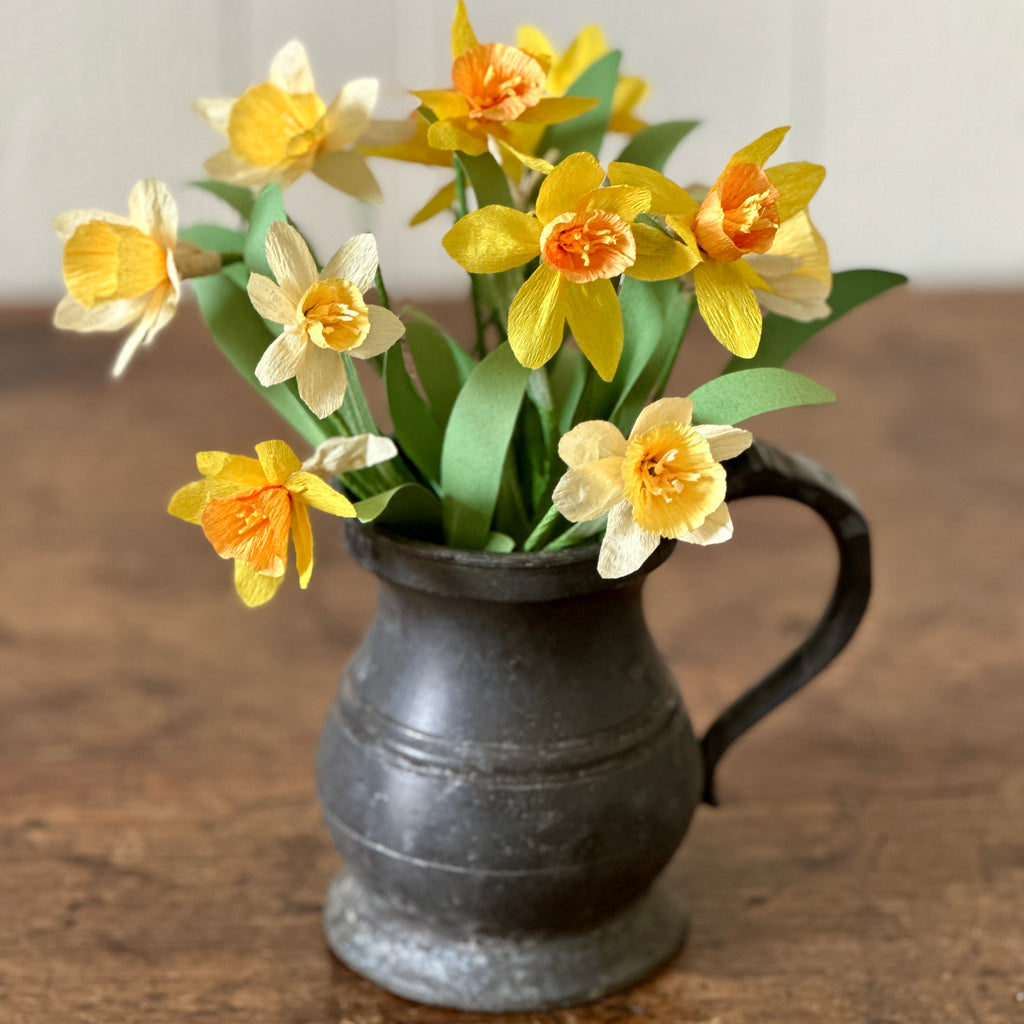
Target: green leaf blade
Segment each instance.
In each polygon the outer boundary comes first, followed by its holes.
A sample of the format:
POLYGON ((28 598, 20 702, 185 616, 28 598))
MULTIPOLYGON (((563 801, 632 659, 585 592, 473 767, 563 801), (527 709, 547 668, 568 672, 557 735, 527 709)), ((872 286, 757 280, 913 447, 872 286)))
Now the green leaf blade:
POLYGON ((670 121, 646 126, 633 137, 620 154, 618 161, 646 166, 658 171, 663 171, 665 163, 685 136, 698 125, 698 121, 670 121))
POLYGON ((543 154, 555 149, 561 157, 577 152, 586 151, 598 158, 611 114, 613 97, 618 78, 621 53, 616 50, 606 54, 583 72, 572 84, 566 92, 566 96, 596 98, 599 102, 589 110, 569 120, 547 126, 537 152, 543 154))
POLYGON ((826 388, 807 377, 781 368, 764 367, 740 371, 713 379, 695 390, 690 396, 694 403, 694 423, 733 425, 762 413, 803 405, 835 402, 835 396, 826 388))
POLYGON ((276 184, 270 184, 263 188, 255 200, 245 244, 244 255, 246 265, 251 271, 274 279, 266 256, 266 236, 271 223, 277 221, 287 222, 288 218, 284 208, 281 188, 276 184))

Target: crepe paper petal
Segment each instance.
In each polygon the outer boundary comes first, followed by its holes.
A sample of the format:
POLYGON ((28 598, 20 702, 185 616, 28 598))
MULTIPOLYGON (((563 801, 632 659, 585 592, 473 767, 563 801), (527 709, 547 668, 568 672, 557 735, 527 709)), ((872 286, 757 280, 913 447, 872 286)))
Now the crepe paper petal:
POLYGON ((204 479, 190 483, 177 490, 169 502, 167 512, 193 524, 200 524, 203 510, 211 498, 226 496, 237 491, 237 485, 231 482, 204 479))
POLYGON ((313 454, 302 463, 302 470, 323 477, 338 476, 387 461, 398 455, 398 449, 390 438, 372 434, 363 434, 351 436, 338 436, 330 438, 321 443, 313 454))
POLYGON ((204 476, 213 477, 237 484, 242 487, 258 487, 266 483, 265 473, 258 459, 247 456, 233 455, 229 453, 216 451, 197 452, 196 459, 197 468, 204 476))
POLYGON ((529 125, 546 125, 560 123, 578 117, 594 108, 598 102, 597 98, 583 97, 552 97, 542 97, 535 105, 526 109, 515 119, 517 123, 529 125))
POLYGON ((248 607, 258 607, 268 602, 276 593, 283 581, 283 575, 278 577, 263 575, 254 571, 243 561, 235 559, 234 568, 234 581, 237 593, 248 607))
POLYGON ((620 458, 624 455, 627 443, 621 432, 612 423, 600 420, 591 420, 578 424, 561 438, 558 445, 558 456, 572 469, 589 462, 612 457, 620 458))
POLYGON ((699 310, 712 334, 733 354, 746 358, 756 353, 760 338, 762 319, 761 312, 752 290, 734 264, 707 260, 696 265, 693 271, 699 310))
POLYGON ((352 283, 362 294, 373 286, 378 265, 378 253, 375 237, 370 233, 362 233, 347 240, 328 262, 319 275, 321 280, 336 279, 345 279, 352 283))
POLYGON ((580 199, 585 195, 599 189, 606 175, 595 157, 588 152, 571 154, 560 162, 542 183, 537 197, 536 212, 540 222, 544 224, 566 212, 575 210, 580 199))
POLYGON ((748 431, 723 424, 703 424, 693 427, 708 442, 712 457, 719 462, 735 457, 751 446, 754 436, 748 431))
POLYGON ((462 94, 450 89, 442 90, 419 90, 411 93, 441 121, 469 117, 469 106, 467 100, 462 94))
POLYGON ((177 306, 177 292, 166 289, 159 289, 150 295, 142 316, 119 350, 111 371, 113 377, 120 377, 134 354, 141 345, 151 343, 156 333, 172 318, 177 306))
POLYGON ((451 47, 453 60, 458 58, 461 54, 478 45, 477 38, 471 26, 463 0, 457 0, 456 9, 453 21, 451 35, 451 47))
POLYGON ((438 120, 428 128, 428 143, 436 149, 464 152, 474 156, 480 156, 487 152, 488 147, 486 134, 472 132, 465 126, 467 122, 459 120, 438 120))
POLYGON ((253 371, 256 378, 264 387, 276 385, 295 377, 302 362, 307 346, 306 340, 294 330, 286 330, 269 345, 253 371))
POLYGON ((228 148, 215 154, 204 162, 203 167, 207 174, 218 181, 238 187, 252 188, 264 186, 270 181, 276 181, 278 176, 271 170, 249 164, 242 160, 228 148))
POLYGON ((694 402, 694 421, 702 423, 733 424, 763 413, 802 405, 835 402, 835 397, 828 389, 807 377, 781 368, 761 367, 736 371, 711 380, 695 390, 690 396, 694 402))
POLYGON ((565 305, 561 293, 571 287, 557 271, 542 263, 519 290, 510 305, 508 317, 508 341, 517 359, 523 366, 535 369, 548 361, 561 344, 565 321, 565 305))
POLYGON ((299 94, 316 92, 308 55, 304 46, 299 40, 290 40, 272 58, 269 76, 270 81, 279 88, 287 92, 299 94))
POLYGON ((332 487, 318 475, 302 469, 300 463, 300 468, 289 475, 283 484, 291 494, 300 500, 301 504, 340 517, 351 518, 355 516, 354 507, 349 499, 332 487))
POLYGON ((451 208, 454 204, 456 199, 456 186, 454 181, 446 184, 415 214, 409 222, 409 226, 415 226, 425 222, 440 213, 451 208))
POLYGON ((469 213, 458 220, 442 239, 442 243, 448 254, 465 269, 473 273, 497 273, 520 266, 538 255, 541 226, 536 218, 502 205, 490 205, 469 213))
POLYGON ((582 284, 564 284, 561 289, 563 305, 570 329, 579 347, 603 380, 610 381, 614 376, 621 355, 623 343, 622 313, 613 285, 606 278, 582 284))
POLYGON ((573 522, 590 521, 603 515, 623 500, 622 455, 590 461, 568 470, 558 482, 552 495, 553 504, 565 518, 573 522))
POLYGON ((761 167, 776 150, 789 130, 789 126, 783 126, 767 132, 751 143, 734 154, 727 165, 727 169, 737 164, 746 163, 754 164, 761 167))
POLYGON ((643 530, 633 521, 632 509, 626 501, 610 509, 605 536, 602 541, 598 561, 598 573, 603 578, 621 578, 639 569, 661 542, 660 536, 643 530))
POLYGON ((140 181, 134 186, 129 196, 129 209, 132 222, 165 248, 173 249, 177 237, 178 221, 177 206, 167 186, 157 179, 149 178, 140 181))
POLYGON ((294 305, 298 303, 304 294, 318 279, 316 264, 302 235, 291 225, 282 219, 272 221, 267 228, 265 243, 266 260, 284 295, 294 305))
POLYGON ((370 114, 377 101, 379 90, 379 81, 375 78, 368 77, 351 81, 345 85, 328 107, 325 116, 327 123, 331 126, 323 144, 326 150, 339 149, 350 145, 365 134, 370 125, 370 114))
POLYGON ((247 293, 254 307, 261 316, 282 325, 292 324, 296 317, 296 301, 289 298, 278 284, 269 278, 253 272, 249 277, 247 293))
POLYGON ((209 126, 223 134, 227 134, 231 110, 236 99, 229 97, 209 97, 193 100, 192 107, 209 126))
POLYGON ((317 177, 347 194, 366 202, 378 203, 382 201, 383 195, 378 182, 361 154, 351 150, 335 150, 321 153, 315 160, 312 167, 313 172, 317 177))
POLYGON ((323 419, 335 412, 343 403, 348 383, 347 374, 341 353, 311 344, 305 346, 295 377, 300 397, 317 417, 323 419))
POLYGON ((630 277, 646 281, 660 281, 679 277, 693 269, 701 258, 696 246, 690 246, 683 244, 659 229, 643 223, 635 223, 631 226, 636 245, 637 254, 634 264, 624 272, 630 277))
POLYGON ((367 305, 367 312, 370 323, 369 334, 360 345, 349 350, 347 354, 354 358, 365 359, 374 357, 386 351, 405 334, 405 326, 399 317, 386 308, 374 305, 367 305))
POLYGON ((561 154, 588 152, 598 157, 612 112, 621 55, 618 50, 606 53, 582 73, 570 86, 564 98, 543 100, 518 123, 540 123, 542 118, 548 125, 536 151, 542 152, 554 151, 561 154), (552 117, 552 112, 564 113, 572 110, 571 103, 580 104, 585 101, 588 106, 571 113, 568 118, 560 116, 556 122, 552 117))
POLYGON ((117 330, 136 320, 143 315, 147 305, 147 296, 108 301, 89 308, 83 306, 69 294, 60 300, 55 310, 53 321, 58 328, 86 332, 117 330))
POLYGON ((637 186, 647 189, 651 195, 650 211, 655 214, 675 216, 689 223, 695 218, 700 205, 682 188, 657 171, 648 167, 622 162, 613 162, 609 167, 609 180, 614 185, 624 184, 637 186))
POLYGON ((257 456, 268 482, 274 485, 282 485, 294 473, 298 472, 301 468, 301 462, 288 444, 282 441, 266 441, 256 445, 257 456))
POLYGON ((637 215, 648 210, 650 206, 651 198, 648 189, 632 186, 620 185, 599 188, 589 195, 587 201, 589 208, 605 210, 614 213, 627 221, 633 221, 637 215))
POLYGON ((682 541, 703 546, 722 543, 730 539, 733 534, 733 525, 727 504, 723 501, 716 509, 709 514, 700 526, 678 538, 682 541))
POLYGON ((62 212, 53 219, 52 224, 62 242, 67 242, 79 227, 92 221, 98 221, 114 225, 132 226, 131 220, 125 217, 108 213, 104 211, 91 209, 80 209, 62 212))
POLYGON ((515 162, 541 174, 548 175, 553 169, 553 164, 539 157, 532 156, 517 149, 507 142, 501 139, 496 139, 501 151, 512 157, 515 162))
POLYGON ((631 439, 661 424, 670 423, 686 425, 690 424, 694 407, 691 399, 682 397, 670 397, 657 400, 646 407, 639 415, 630 433, 631 439))
POLYGON ((314 558, 313 553, 313 536, 308 511, 301 502, 295 502, 292 507, 291 536, 294 548, 296 569, 298 575, 300 588, 306 590, 312 574, 314 558))
POLYGON ((777 203, 777 208, 780 219, 784 222, 804 211, 824 180, 826 172, 824 167, 809 162, 795 162, 776 165, 766 170, 766 176, 780 193, 777 203))

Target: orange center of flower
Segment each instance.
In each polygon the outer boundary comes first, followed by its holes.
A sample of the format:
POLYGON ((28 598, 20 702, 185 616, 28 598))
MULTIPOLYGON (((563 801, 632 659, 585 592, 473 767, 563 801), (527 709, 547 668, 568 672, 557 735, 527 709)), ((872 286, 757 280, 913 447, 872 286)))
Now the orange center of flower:
POLYGON ((538 61, 522 50, 500 43, 474 46, 460 55, 453 64, 452 75, 454 87, 468 101, 470 118, 501 121, 515 120, 528 108, 536 105, 543 96, 545 73, 538 61))
POLYGON ((315 282, 302 297, 299 312, 308 337, 319 347, 342 351, 350 350, 363 342, 369 333, 370 325, 368 310, 360 292, 350 281, 343 279, 329 279, 315 282))
POLYGON ((636 261, 636 245, 629 223, 616 214, 600 209, 566 213, 554 218, 545 225, 540 238, 540 249, 543 260, 574 283, 584 283, 617 276, 636 261))
POLYGON ((739 163, 727 169, 703 201, 693 226, 698 245, 712 258, 721 261, 733 261, 748 253, 763 254, 771 248, 780 220, 777 205, 779 193, 762 169, 755 164, 739 163))
POLYGON ((324 115, 326 109, 321 98, 314 93, 291 94, 270 83, 263 83, 250 89, 233 104, 228 123, 228 139, 231 152, 248 164, 265 167, 300 158, 319 148, 327 133, 324 115))
POLYGON ((210 499, 202 512, 201 522, 205 535, 220 556, 244 561, 255 573, 277 577, 285 572, 288 540, 291 522, 291 497, 286 488, 279 485, 268 485, 232 496, 210 499))
POLYGON ((168 282, 167 253, 155 240, 134 226, 108 223, 103 221, 93 220, 79 226, 64 246, 63 275, 70 294, 83 306, 90 308, 101 302, 139 297, 168 282))
POLYGON ((679 537, 699 527, 725 498, 725 470, 712 456, 706 439, 690 426, 680 423, 663 423, 629 440, 622 467, 625 495, 632 508, 635 522, 644 530, 666 537, 679 537))

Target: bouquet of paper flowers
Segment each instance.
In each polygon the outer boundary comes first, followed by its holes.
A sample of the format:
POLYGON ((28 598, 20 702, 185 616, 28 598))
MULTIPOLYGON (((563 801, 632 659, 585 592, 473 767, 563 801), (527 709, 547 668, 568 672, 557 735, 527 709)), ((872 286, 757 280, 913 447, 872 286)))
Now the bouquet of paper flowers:
POLYGON ((178 231, 176 204, 164 183, 148 178, 131 190, 128 218, 82 209, 57 217, 67 294, 54 314, 57 326, 82 331, 132 328, 114 364, 114 375, 173 317, 187 277, 215 343, 313 449, 304 461, 282 440, 256 444, 256 458, 209 450, 196 456, 202 479, 181 488, 169 503, 172 514, 199 525, 219 556, 234 561, 237 592, 251 606, 268 601, 285 577, 290 537, 301 587, 307 586, 314 561, 308 507, 378 525, 396 534, 459 548, 541 552, 602 538, 597 571, 609 578, 635 572, 665 537, 706 545, 726 540, 732 533, 723 463, 749 446, 752 435, 735 424, 777 408, 833 400, 826 388, 782 366, 793 352, 830 320, 903 278, 879 271, 830 272, 826 247, 806 211, 826 172, 805 161, 767 166, 788 129, 775 128, 736 151, 707 188, 682 187, 661 172, 693 121, 645 124, 633 113, 645 83, 619 73, 620 55, 590 26, 560 55, 537 29, 523 28, 515 45, 478 42, 460 0, 452 26, 452 88, 414 91, 420 107, 405 121, 372 121, 378 86, 372 78, 349 82, 328 105, 318 96, 304 47, 292 41, 273 58, 269 79, 235 98, 198 100, 195 108, 228 142, 204 167, 211 179, 199 184, 235 209, 236 226, 202 224, 178 231), (443 249, 469 273, 476 337, 460 345, 443 327, 413 309, 391 309, 373 235, 350 237, 322 267, 285 211, 283 190, 307 171, 360 202, 383 199, 367 161, 382 157, 450 167, 451 178, 413 220, 453 216, 443 249), (694 309, 730 355, 720 374, 687 396, 663 396, 694 309), (380 375, 391 423, 374 423, 359 375, 380 375))

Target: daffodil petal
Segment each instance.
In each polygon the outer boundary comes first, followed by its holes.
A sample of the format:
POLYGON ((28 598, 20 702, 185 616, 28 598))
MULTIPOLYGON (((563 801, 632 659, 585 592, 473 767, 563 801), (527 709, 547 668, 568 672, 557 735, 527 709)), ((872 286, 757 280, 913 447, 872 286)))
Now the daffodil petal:
POLYGON ((173 249, 177 238, 178 218, 177 206, 167 186, 160 180, 153 178, 140 180, 133 188, 129 196, 129 206, 130 218, 132 222, 166 249, 173 249))
POLYGON ((273 440, 257 444, 255 449, 262 469, 269 483, 273 485, 283 485, 290 475, 301 470, 301 461, 287 443, 283 441, 273 440))
POLYGON ((273 577, 254 572, 243 560, 236 559, 234 563, 234 581, 237 593, 248 607, 256 607, 266 603, 273 597, 283 581, 284 576, 273 577))
POLYGON ((379 83, 377 79, 368 77, 354 80, 346 84, 328 107, 325 116, 330 129, 324 144, 326 149, 334 149, 346 147, 363 136, 370 124, 370 114, 377 101, 379 90, 379 83))
POLYGON ((639 569, 660 543, 660 536, 641 529, 634 521, 631 506, 625 501, 609 510, 606 532, 600 548, 598 564, 599 575, 604 578, 621 578, 639 569))
POLYGON ((305 346, 295 376, 300 396, 314 414, 322 419, 334 412, 342 405, 347 387, 347 373, 342 355, 338 352, 311 344, 305 346))
POLYGON ((708 443, 711 454, 715 461, 720 462, 737 456, 747 449, 753 441, 753 435, 744 429, 726 425, 710 424, 701 424, 693 428, 703 436, 708 443))
POLYGON ((240 488, 265 486, 268 482, 260 462, 255 458, 216 451, 197 452, 196 461, 198 470, 205 476, 236 484, 240 488))
POLYGON ((560 438, 558 446, 558 455, 570 468, 576 468, 587 462, 613 457, 621 458, 625 453, 627 443, 621 432, 610 422, 599 420, 581 422, 560 438))
POLYGON ((280 49, 271 60, 269 81, 285 92, 296 94, 312 93, 316 91, 308 55, 303 44, 297 40, 291 40, 280 49))
POLYGON ((667 397, 655 401, 644 408, 638 416, 630 433, 630 439, 634 438, 658 425, 665 423, 680 423, 684 425, 690 425, 693 411, 693 403, 691 399, 682 397, 667 397))
POLYGON ((724 501, 713 511, 709 514, 701 525, 692 531, 681 535, 678 539, 685 542, 692 543, 702 546, 721 543, 730 539, 733 534, 733 525, 727 505, 724 501))
POLYGON ((781 221, 785 221, 804 211, 825 178, 825 167, 807 162, 795 162, 777 165, 766 170, 766 175, 771 183, 777 188, 780 194, 776 204, 781 221))
POLYGON ((438 149, 464 152, 470 155, 483 155, 487 150, 486 136, 475 134, 464 127, 460 120, 447 119, 437 121, 428 128, 428 141, 430 145, 438 149))
POLYGON ((441 121, 468 116, 469 110, 468 103, 463 95, 453 90, 419 90, 412 93, 420 102, 434 113, 437 118, 441 121))
POLYGON ((605 210, 616 214, 631 223, 638 214, 647 211, 650 207, 652 197, 646 188, 624 185, 614 185, 597 189, 587 197, 586 203, 588 208, 605 210))
POLYGON ((266 238, 266 255, 268 263, 284 294, 293 304, 297 304, 305 293, 318 279, 316 264, 302 235, 291 225, 283 221, 273 221, 269 227, 266 238))
POLYGON ((536 213, 542 224, 546 224, 557 216, 575 209, 581 197, 598 189, 605 178, 604 172, 595 157, 585 151, 568 156, 557 165, 541 184, 536 204, 536 213))
POLYGON ((569 328, 581 350, 603 380, 610 381, 614 377, 622 351, 623 341, 623 326, 621 308, 613 285, 606 278, 581 284, 568 284, 563 288, 564 302, 569 328))
POLYGON ((627 276, 649 281, 667 280, 687 273, 701 260, 696 246, 688 246, 650 225, 634 223, 631 227, 636 245, 636 259, 632 266, 626 269, 627 276))
POLYGON ((293 325, 297 318, 295 302, 289 300, 279 285, 263 275, 252 273, 249 279, 247 290, 252 305, 261 316, 282 325, 293 325))
POLYGON ((789 130, 789 126, 783 126, 772 130, 764 134, 745 147, 735 153, 729 161, 728 167, 741 163, 749 163, 762 167, 767 160, 776 150, 789 130))
POLYGON ((231 110, 235 102, 235 98, 225 97, 210 97, 196 99, 191 106, 209 126, 223 134, 227 134, 231 110))
POLYGON ((362 293, 367 291, 374 283, 378 262, 378 253, 375 237, 370 233, 362 233, 351 238, 334 254, 320 274, 320 280, 339 279, 348 280, 362 293))
POLYGON ((410 219, 409 225, 414 226, 423 223, 449 208, 454 204, 456 197, 456 186, 454 182, 448 182, 410 219))
POLYGON ((177 306, 177 291, 169 289, 157 289, 148 298, 147 304, 141 317, 130 335, 126 338, 118 352, 111 372, 114 377, 121 376, 135 352, 141 345, 151 343, 156 333, 172 318, 177 306))
POLYGON ((640 165, 618 162, 613 162, 609 167, 609 179, 612 185, 632 185, 647 189, 651 196, 650 211, 655 214, 672 215, 691 224, 699 209, 699 204, 682 188, 657 171, 640 165))
POLYGON ((734 264, 708 260, 696 265, 693 270, 699 311, 712 333, 730 352, 743 358, 751 358, 756 352, 760 341, 762 318, 759 306, 752 290, 734 264))
POLYGON ((546 125, 566 121, 583 114, 597 105, 597 99, 588 97, 556 97, 548 96, 540 99, 535 105, 524 110, 516 119, 516 123, 532 125, 546 125))
POLYGON ((303 590, 308 586, 313 567, 313 536, 308 511, 303 503, 297 501, 292 504, 291 536, 295 553, 296 567, 300 586, 303 590))
POLYGON ((273 167, 258 167, 244 162, 228 148, 215 154, 204 162, 203 166, 208 175, 216 180, 245 187, 258 187, 277 180, 277 169, 273 167))
POLYGON ((506 206, 495 204, 472 211, 457 221, 441 241, 445 249, 464 269, 474 273, 497 273, 519 266, 538 255, 541 226, 536 218, 506 206))
POLYGON ((384 462, 397 456, 399 450, 390 438, 372 434, 363 434, 352 436, 336 436, 321 442, 314 453, 303 464, 303 471, 326 477, 338 475, 384 462))
POLYGON ((573 522, 587 522, 599 518, 623 500, 622 456, 614 456, 588 462, 570 469, 561 477, 552 494, 553 504, 565 518, 573 522))
POLYGON ((269 387, 295 377, 302 362, 308 343, 304 336, 293 330, 286 330, 273 341, 264 352, 254 370, 254 375, 261 385, 269 387))
POLYGON ((186 485, 175 492, 169 503, 167 511, 177 517, 194 524, 200 524, 203 511, 211 498, 226 496, 237 489, 237 485, 222 481, 203 479, 186 485))
POLYGON ((542 263, 518 291, 510 306, 508 317, 508 340, 518 361, 527 368, 538 368, 551 358, 562 342, 565 320, 562 292, 571 285, 564 286, 561 274, 542 263))
POLYGON ((461 54, 478 45, 476 36, 471 26, 463 0, 458 0, 453 20, 451 35, 451 47, 453 59, 458 58, 461 54))
POLYGON ((313 173, 322 180, 348 195, 364 201, 378 203, 382 201, 383 195, 378 182, 361 154, 353 150, 343 150, 322 151, 315 159, 312 166, 313 173))
POLYGON ((92 221, 98 221, 110 224, 129 226, 133 223, 128 218, 93 209, 77 209, 63 212, 55 217, 52 224, 60 239, 65 242, 69 240, 77 228, 92 221))
POLYGON ((337 516, 350 518, 356 515, 354 507, 349 499, 333 488, 319 476, 300 468, 286 480, 285 485, 289 492, 295 497, 297 502, 337 516))
POLYGON ((119 329, 136 320, 142 315, 146 307, 148 297, 144 295, 129 299, 115 300, 98 304, 90 309, 80 304, 69 294, 62 297, 55 310, 53 321, 58 328, 73 330, 80 332, 111 331, 119 329))
POLYGON ((366 359, 380 354, 388 349, 405 334, 405 326, 399 317, 386 308, 374 305, 367 305, 367 312, 370 323, 370 329, 368 335, 360 345, 349 350, 349 354, 354 358, 366 359))

